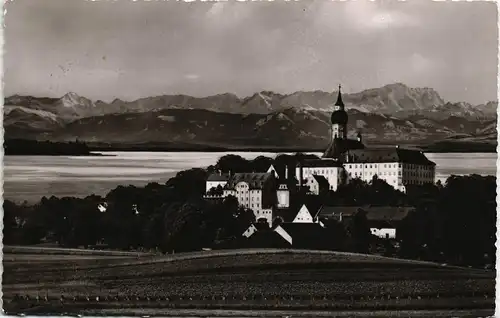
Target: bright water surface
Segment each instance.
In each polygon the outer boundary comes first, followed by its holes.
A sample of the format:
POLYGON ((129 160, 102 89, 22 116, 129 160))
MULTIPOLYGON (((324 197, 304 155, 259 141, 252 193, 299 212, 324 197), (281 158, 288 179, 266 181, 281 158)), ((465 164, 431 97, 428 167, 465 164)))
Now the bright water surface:
MULTIPOLYGON (((229 153, 217 152, 105 152, 111 156, 98 157, 68 156, 4 156, 4 198, 19 201, 27 201, 32 202, 38 200, 43 196, 85 196, 93 193, 102 195, 119 185, 127 185, 131 184, 139 186, 145 185, 150 182, 164 183, 179 171, 195 167, 205 167, 216 163, 217 159, 229 153)), ((437 164, 436 177, 444 182, 450 174, 463 175, 474 173, 484 175, 496 175, 496 153, 431 153, 426 155, 437 164)), ((235 154, 251 160, 260 155, 275 157, 275 153, 240 152, 235 154)))

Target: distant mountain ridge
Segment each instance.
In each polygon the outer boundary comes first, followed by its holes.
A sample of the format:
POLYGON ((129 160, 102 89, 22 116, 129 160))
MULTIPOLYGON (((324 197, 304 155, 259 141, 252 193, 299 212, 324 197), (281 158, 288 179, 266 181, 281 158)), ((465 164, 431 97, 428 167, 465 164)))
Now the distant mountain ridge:
MULTIPOLYGON (((227 93, 204 97, 194 97, 186 95, 165 95, 142 98, 130 102, 117 99, 110 103, 99 101, 94 102, 75 93, 69 93, 60 98, 42 98, 15 95, 5 99, 5 105, 33 108, 52 112, 66 120, 116 113, 134 112, 145 112, 164 109, 202 109, 225 113, 260 114, 266 114, 292 107, 303 109, 330 112, 336 99, 338 92, 310 91, 301 91, 288 94, 281 94, 270 91, 261 91, 245 98, 240 98, 233 94, 227 93)), ((467 103, 453 103, 445 102, 433 88, 411 88, 401 83, 396 83, 351 94, 343 93, 343 98, 348 109, 355 109, 365 112, 375 112, 403 116, 407 114, 415 115, 421 112, 426 113, 445 113, 452 111, 452 115, 459 116, 461 111, 468 115, 472 114, 482 118, 496 116, 496 110, 498 103, 493 101, 483 105, 474 106, 467 103)))
MULTIPOLYGON (((61 141, 120 142, 125 143, 158 142, 216 145, 286 145, 323 147, 329 142, 330 114, 338 92, 311 91, 280 94, 268 91, 262 91, 242 99, 233 94, 220 94, 202 98, 183 95, 166 95, 143 98, 129 102, 116 99, 110 103, 91 100, 73 93, 69 93, 60 98, 42 98, 15 95, 5 99, 5 111, 4 125, 7 138, 28 138, 61 141)), ((399 83, 355 93, 342 95, 349 114, 349 129, 351 135, 360 130, 367 141, 393 143, 434 141, 465 138, 491 141, 496 140, 496 117, 497 101, 475 106, 465 103, 452 103, 444 101, 435 90, 428 88, 411 88, 399 83)))
MULTIPOLYGON (((82 118, 50 131, 25 133, 23 137, 30 136, 34 139, 57 141, 81 141, 89 143, 134 144, 145 143, 195 145, 203 145, 213 147, 300 147, 304 148, 311 147, 317 149, 326 147, 330 140, 330 118, 329 113, 292 108, 267 114, 236 114, 216 112, 207 110, 168 109, 147 112, 114 114, 82 118)), ((388 115, 367 113, 349 109, 349 125, 348 133, 352 138, 360 130, 366 143, 401 144, 419 144, 450 139, 475 138, 490 142, 496 140, 496 120, 480 121, 471 121, 462 117, 453 117, 443 120, 433 120, 418 116, 411 119, 401 119, 388 115)), ((22 136, 11 135, 8 126, 5 134, 11 138, 22 136)))

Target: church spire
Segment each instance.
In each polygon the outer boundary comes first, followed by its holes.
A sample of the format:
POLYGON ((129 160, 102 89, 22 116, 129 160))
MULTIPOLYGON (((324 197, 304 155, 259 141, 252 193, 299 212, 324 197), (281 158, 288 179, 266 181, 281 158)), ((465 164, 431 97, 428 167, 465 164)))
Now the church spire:
POLYGON ((342 109, 344 108, 344 104, 342 99, 341 90, 341 85, 339 85, 339 88, 337 100, 335 104, 335 106, 340 106, 341 110, 342 109))

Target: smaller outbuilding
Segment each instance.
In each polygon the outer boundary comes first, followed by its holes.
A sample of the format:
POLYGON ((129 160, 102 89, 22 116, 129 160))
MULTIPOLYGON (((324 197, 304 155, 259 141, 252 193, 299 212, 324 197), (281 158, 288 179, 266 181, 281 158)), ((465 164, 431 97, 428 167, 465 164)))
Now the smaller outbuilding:
POLYGON ((380 206, 322 206, 319 211, 317 216, 319 220, 328 221, 334 220, 338 222, 348 222, 357 212, 365 212, 368 224, 370 228, 371 234, 380 238, 393 239, 397 238, 397 229, 402 221, 415 207, 402 207, 380 206))

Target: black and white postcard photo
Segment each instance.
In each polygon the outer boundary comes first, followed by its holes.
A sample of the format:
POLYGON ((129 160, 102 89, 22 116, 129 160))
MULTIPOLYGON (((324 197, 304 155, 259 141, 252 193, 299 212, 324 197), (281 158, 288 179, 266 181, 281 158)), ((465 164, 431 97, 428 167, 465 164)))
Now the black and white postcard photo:
POLYGON ((5 0, 3 4, 3 207, 2 306, 5 316, 98 316, 250 318, 335 317, 489 317, 495 316, 497 211, 498 3, 489 1, 374 0, 177 1, 117 0, 5 0))

